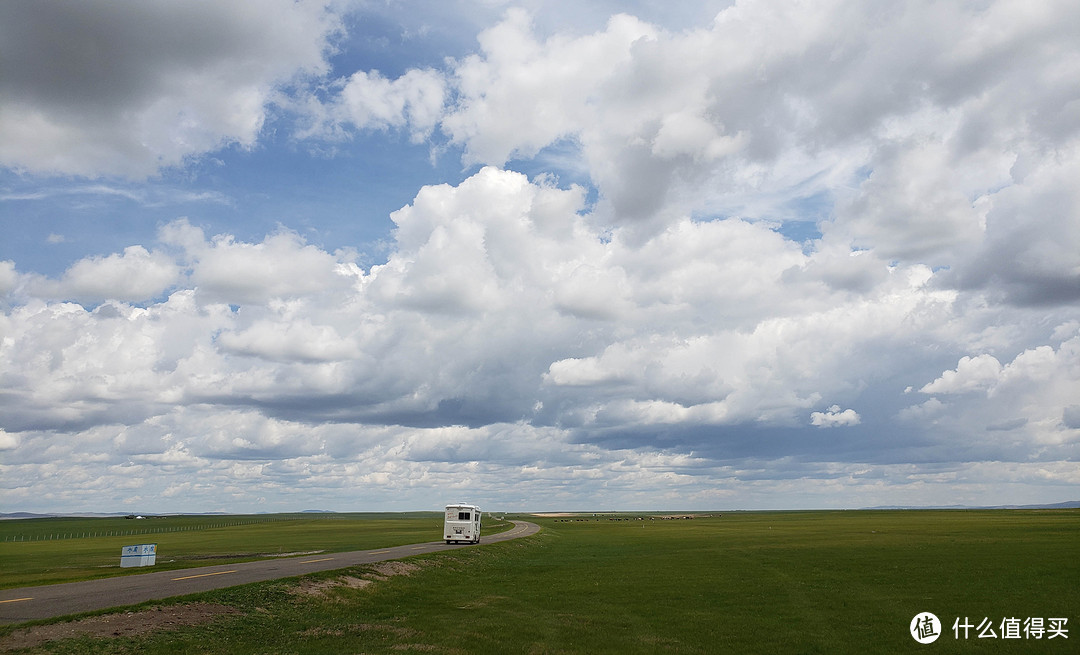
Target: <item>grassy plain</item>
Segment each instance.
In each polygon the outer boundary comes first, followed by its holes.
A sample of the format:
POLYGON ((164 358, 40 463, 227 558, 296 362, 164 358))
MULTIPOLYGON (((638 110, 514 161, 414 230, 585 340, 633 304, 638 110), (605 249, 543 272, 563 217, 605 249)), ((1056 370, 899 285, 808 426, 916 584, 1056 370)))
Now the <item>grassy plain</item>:
POLYGON ((243 613, 211 624, 141 637, 55 641, 42 652, 111 653, 369 653, 422 651, 446 653, 747 653, 1074 652, 1080 629, 1080 510, 933 511, 728 513, 689 520, 607 520, 616 517, 534 518, 545 530, 530 538, 408 559, 418 567, 409 574, 385 577, 369 566, 313 576, 328 582, 346 575, 372 581, 362 588, 340 584, 313 595, 297 595, 301 580, 284 580, 210 592, 196 598, 237 607, 243 613), (1003 640, 998 623, 1011 617, 1067 618, 1068 638, 1003 640), (934 612, 943 622, 943 635, 933 645, 919 646, 908 633, 908 622, 921 611, 934 612), (974 629, 966 640, 952 635, 953 620, 968 617, 975 625, 988 618, 999 637, 979 639, 974 629))
MULTIPOLYGON (((144 573, 146 568, 118 568, 122 546, 157 542, 156 571, 252 560, 289 553, 321 551, 344 552, 439 540, 441 534, 442 514, 433 512, 387 514, 300 514, 221 516, 182 516, 152 517, 141 520, 122 518, 48 518, 0 521, 0 589, 144 573)), ((487 520, 487 532, 498 529, 496 522, 487 520)))

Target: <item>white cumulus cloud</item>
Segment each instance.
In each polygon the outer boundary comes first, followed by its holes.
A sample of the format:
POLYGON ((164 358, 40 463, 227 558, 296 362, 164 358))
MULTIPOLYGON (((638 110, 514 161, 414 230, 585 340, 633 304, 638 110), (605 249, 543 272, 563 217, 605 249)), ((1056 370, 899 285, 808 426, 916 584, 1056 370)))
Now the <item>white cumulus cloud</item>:
POLYGON ((852 409, 847 409, 841 410, 840 405, 832 405, 824 412, 815 412, 811 413, 811 424, 821 428, 841 427, 858 425, 861 421, 860 417, 857 412, 852 409))
POLYGON ((103 300, 142 301, 154 298, 167 290, 180 279, 181 269, 173 259, 162 252, 152 252, 141 246, 128 246, 122 253, 81 259, 68 268, 60 280, 54 282, 39 279, 34 282, 35 292, 42 296, 91 302, 103 300))
MULTIPOLYGON (((79 257, 65 271, 45 275, 0 261, 0 430, 6 500, 27 504, 51 492, 57 504, 79 504, 85 496, 249 505, 268 498, 282 509, 361 497, 402 509, 452 491, 527 508, 539 499, 568 506, 782 506, 787 498, 819 505, 953 503, 1041 501, 1076 482, 1080 335, 1080 136, 1077 2, 733 2, 702 22, 681 4, 676 21, 558 6, 583 22, 558 24, 545 2, 510 10, 477 28, 478 40, 449 56, 396 60, 380 51, 332 53, 344 25, 334 5, 289 1, 282 4, 13 3, 0 8, 0 56, 15 72, 0 78, 0 164, 22 175, 148 176, 233 145, 251 149, 223 166, 259 159, 268 121, 277 116, 293 158, 329 139, 345 170, 366 155, 355 141, 425 151, 434 164, 397 204, 379 257, 321 241, 317 201, 303 224, 253 230, 247 201, 237 192, 227 228, 166 216, 157 234, 79 257)), ((10 193, 4 203, 37 203, 49 192, 10 193)), ((212 175, 193 168, 186 183, 196 188, 212 175)), ((124 189, 125 202, 153 196, 124 189)))

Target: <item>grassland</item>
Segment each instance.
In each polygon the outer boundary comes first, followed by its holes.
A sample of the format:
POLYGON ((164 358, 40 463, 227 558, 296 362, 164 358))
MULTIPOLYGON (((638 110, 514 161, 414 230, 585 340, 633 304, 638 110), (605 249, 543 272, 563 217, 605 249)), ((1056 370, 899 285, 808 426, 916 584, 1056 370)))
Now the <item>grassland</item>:
MULTIPOLYGON (((142 573, 147 570, 118 568, 122 546, 145 543, 158 543, 155 570, 167 570, 242 561, 299 552, 344 552, 439 540, 441 533, 441 512, 385 514, 293 514, 233 516, 184 516, 152 517, 141 520, 118 518, 49 518, 0 521, 0 589, 142 573)), ((487 520, 486 532, 498 531, 510 525, 487 520)))
POLYGON ((282 580, 201 594, 198 600, 232 606, 242 611, 213 623, 134 638, 68 640, 47 645, 42 652, 113 653, 310 653, 427 651, 445 653, 867 653, 954 652, 1075 653, 1080 626, 1080 510, 1029 511, 927 511, 736 513, 685 520, 633 520, 533 518, 546 528, 535 537, 416 558, 408 575, 387 576, 369 567, 316 575, 325 585, 337 580, 367 580, 367 585, 316 586, 318 594, 297 593, 312 581, 282 580), (978 639, 974 630, 966 640, 953 637, 952 621, 965 617, 976 623, 1014 617, 1068 617, 1069 639, 978 639), (919 646, 908 633, 909 620, 922 610, 936 613, 945 632, 933 645, 919 646))

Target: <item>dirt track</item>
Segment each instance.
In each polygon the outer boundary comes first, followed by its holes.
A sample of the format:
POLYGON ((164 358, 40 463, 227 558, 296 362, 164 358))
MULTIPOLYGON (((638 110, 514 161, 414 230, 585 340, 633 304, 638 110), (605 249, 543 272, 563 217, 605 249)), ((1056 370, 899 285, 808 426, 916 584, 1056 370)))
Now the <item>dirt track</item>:
MULTIPOLYGON (((159 572, 73 583, 2 590, 0 594, 0 624, 9 624, 122 606, 238 585, 407 557, 415 555, 477 546, 471 545, 449 545, 439 541, 373 550, 334 553, 159 572)), ((479 546, 535 534, 540 529, 536 524, 513 520, 514 527, 506 532, 484 537, 479 546)))

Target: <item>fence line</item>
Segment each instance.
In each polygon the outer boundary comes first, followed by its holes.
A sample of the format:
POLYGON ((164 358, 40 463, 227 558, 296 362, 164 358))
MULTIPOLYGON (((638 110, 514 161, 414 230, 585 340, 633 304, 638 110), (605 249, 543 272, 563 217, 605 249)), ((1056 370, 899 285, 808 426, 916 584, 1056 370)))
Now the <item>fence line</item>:
POLYGON ((122 536, 130 536, 187 531, 199 531, 283 521, 298 520, 312 517, 304 516, 286 516, 260 519, 233 521, 201 525, 175 526, 164 526, 152 528, 124 530, 111 530, 42 534, 20 534, 4 535, 2 542, 29 542, 122 536))

